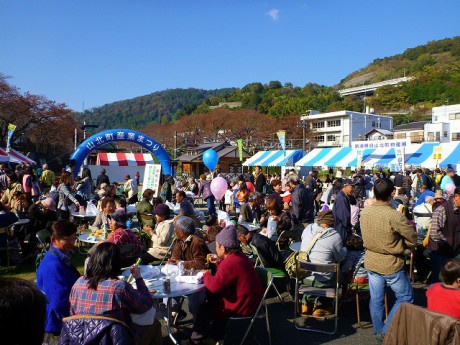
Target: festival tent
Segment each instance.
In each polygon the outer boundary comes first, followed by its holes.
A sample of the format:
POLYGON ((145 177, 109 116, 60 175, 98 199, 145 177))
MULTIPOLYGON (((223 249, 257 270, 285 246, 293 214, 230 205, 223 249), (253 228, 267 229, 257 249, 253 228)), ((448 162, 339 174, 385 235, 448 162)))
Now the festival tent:
POLYGON ((36 165, 36 162, 19 152, 13 149, 10 149, 9 155, 9 157, 7 152, 2 148, 0 148, 0 162, 9 162, 13 163, 22 164, 36 165))
POLYGON ((146 154, 140 153, 98 153, 97 160, 97 165, 106 166, 144 166, 147 164, 153 164, 155 163, 150 153, 146 154))
MULTIPOLYGON (((295 164, 298 166, 326 167, 356 167, 357 163, 357 152, 350 147, 342 147, 340 148, 316 148, 311 151, 304 157, 295 164)), ((363 152, 363 160, 374 150, 370 149, 364 149, 363 152)))
POLYGON ((301 159, 303 152, 302 150, 285 150, 287 151, 279 150, 273 151, 259 151, 253 156, 241 164, 244 166, 294 166, 299 159, 301 159))
POLYGON ((441 162, 439 163, 439 167, 444 168, 445 168, 449 165, 455 166, 454 165, 460 164, 460 143, 458 142, 451 142, 449 143, 445 143, 441 144, 442 149, 441 150, 441 162))
POLYGON ((405 165, 417 165, 421 167, 433 169, 437 167, 437 162, 433 158, 433 151, 434 147, 439 145, 439 143, 425 143, 421 144, 416 144, 410 145, 406 148, 405 157, 405 165))

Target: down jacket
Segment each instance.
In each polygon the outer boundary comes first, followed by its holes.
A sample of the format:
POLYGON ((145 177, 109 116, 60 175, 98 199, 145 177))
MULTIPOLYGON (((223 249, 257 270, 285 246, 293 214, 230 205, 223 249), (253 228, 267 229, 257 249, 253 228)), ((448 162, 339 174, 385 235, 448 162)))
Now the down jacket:
POLYGON ((64 319, 62 331, 59 343, 61 345, 137 345, 132 334, 128 327, 118 320, 102 317, 86 316, 80 315, 78 316, 70 317, 64 319))

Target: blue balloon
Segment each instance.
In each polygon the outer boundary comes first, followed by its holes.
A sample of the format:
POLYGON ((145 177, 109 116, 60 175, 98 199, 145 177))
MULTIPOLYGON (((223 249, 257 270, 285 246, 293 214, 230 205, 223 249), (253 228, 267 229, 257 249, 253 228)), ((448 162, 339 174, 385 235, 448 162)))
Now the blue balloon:
POLYGON ((217 165, 218 161, 219 158, 217 153, 212 149, 209 149, 204 152, 202 160, 206 167, 211 171, 213 171, 217 165))

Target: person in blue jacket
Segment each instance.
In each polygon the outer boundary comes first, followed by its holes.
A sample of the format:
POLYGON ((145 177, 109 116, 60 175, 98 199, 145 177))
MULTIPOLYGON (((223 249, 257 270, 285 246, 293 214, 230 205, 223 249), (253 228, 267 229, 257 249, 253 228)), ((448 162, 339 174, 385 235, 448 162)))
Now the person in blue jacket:
POLYGON ((50 230, 51 244, 50 249, 44 257, 37 271, 37 287, 45 294, 48 301, 46 309, 45 333, 48 335, 59 336, 62 328, 62 319, 70 315, 70 307, 69 298, 72 286, 80 275, 76 268, 72 265, 71 260, 76 240, 77 226, 72 222, 65 220, 61 220, 53 223, 50 230))

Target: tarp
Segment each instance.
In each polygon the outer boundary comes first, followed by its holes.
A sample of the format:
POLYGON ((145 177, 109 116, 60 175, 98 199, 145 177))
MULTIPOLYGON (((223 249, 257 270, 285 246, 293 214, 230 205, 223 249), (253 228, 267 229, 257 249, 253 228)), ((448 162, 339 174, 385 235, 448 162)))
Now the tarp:
POLYGON ((153 164, 155 163, 151 154, 150 153, 146 154, 138 153, 98 153, 97 160, 97 165, 106 166, 144 166, 147 164, 153 164))
POLYGON ((9 162, 13 163, 22 164, 36 165, 36 162, 19 152, 13 149, 10 149, 10 153, 9 157, 5 150, 6 149, 0 148, 0 162, 9 162))
POLYGON ((442 148, 441 155, 441 160, 439 164, 440 167, 444 168, 448 166, 449 165, 455 165, 460 163, 460 143, 458 142, 451 142, 449 143, 445 143, 441 144, 442 148))
POLYGON ((286 154, 283 150, 276 150, 274 151, 260 151, 250 158, 244 162, 243 161, 243 166, 284 166, 288 165, 293 167, 302 156, 303 154, 302 150, 286 150, 286 154))
MULTIPOLYGON (((343 147, 341 148, 317 148, 312 150, 304 157, 295 164, 298 166, 304 166, 327 167, 356 167, 357 163, 357 151, 352 149, 351 147, 343 147)), ((364 149, 363 152, 363 161, 373 150, 371 149, 364 149)))

